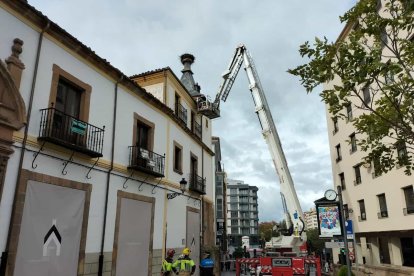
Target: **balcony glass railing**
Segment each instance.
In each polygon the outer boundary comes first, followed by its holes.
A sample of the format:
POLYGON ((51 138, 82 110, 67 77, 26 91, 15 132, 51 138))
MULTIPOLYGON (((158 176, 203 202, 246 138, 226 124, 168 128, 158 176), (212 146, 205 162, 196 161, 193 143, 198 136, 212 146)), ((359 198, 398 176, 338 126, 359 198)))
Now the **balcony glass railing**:
POLYGON ((136 146, 130 146, 129 149, 130 154, 129 157, 129 168, 156 176, 157 177, 164 177, 164 170, 165 156, 161 155, 149 150, 136 146))
POLYGON ((104 129, 97 127, 66 114, 52 107, 51 108, 41 109, 40 127, 38 140, 50 142, 78 152, 80 152, 92 157, 102 157, 103 142, 104 136, 104 129))

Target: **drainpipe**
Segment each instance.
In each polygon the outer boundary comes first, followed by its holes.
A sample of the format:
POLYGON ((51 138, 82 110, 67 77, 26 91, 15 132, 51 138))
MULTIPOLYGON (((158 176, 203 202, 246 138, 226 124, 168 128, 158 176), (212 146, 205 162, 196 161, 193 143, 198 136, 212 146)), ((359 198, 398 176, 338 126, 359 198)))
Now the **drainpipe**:
POLYGON ((27 142, 28 132, 30 124, 30 120, 32 109, 36 82, 39 62, 44 33, 49 29, 51 21, 47 20, 47 24, 42 30, 39 35, 36 57, 32 82, 27 113, 26 127, 25 127, 23 140, 22 143, 22 148, 20 156, 18 169, 17 174, 17 178, 15 188, 11 215, 9 223, 7 240, 5 249, 2 253, 0 267, 0 276, 5 276, 8 257, 8 253, 11 239, 11 229, 16 208, 17 202, 18 190, 21 176, 21 172, 24 158, 25 154, 25 147, 27 142))
POLYGON ((98 276, 102 276, 103 274, 104 252, 104 248, 106 228, 106 222, 108 206, 109 190, 110 181, 111 173, 113 169, 114 159, 115 136, 116 127, 117 109, 118 91, 118 87, 119 83, 123 80, 123 75, 121 75, 121 77, 115 84, 115 97, 114 101, 113 120, 112 138, 111 151, 111 163, 110 168, 107 173, 107 178, 105 198, 104 216, 103 223, 103 228, 101 242, 101 249, 99 257, 98 272, 98 276))

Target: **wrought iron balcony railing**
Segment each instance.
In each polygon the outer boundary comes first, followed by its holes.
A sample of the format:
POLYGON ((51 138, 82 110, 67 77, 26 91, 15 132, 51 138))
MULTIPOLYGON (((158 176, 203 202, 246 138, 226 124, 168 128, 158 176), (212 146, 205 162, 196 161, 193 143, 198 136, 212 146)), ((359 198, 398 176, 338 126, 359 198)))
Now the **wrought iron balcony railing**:
POLYGON ((204 179, 196 174, 190 174, 189 189, 193 191, 197 192, 201 194, 206 194, 205 179, 204 177, 204 179))
POLYGON ((164 177, 164 172, 165 156, 156 153, 149 150, 144 149, 137 146, 130 146, 129 149, 130 153, 129 160, 129 168, 156 176, 157 177, 164 177))
POLYGON ((178 118, 186 124, 187 124, 187 111, 181 104, 177 103, 175 107, 176 114, 178 118))
POLYGON ((38 140, 51 142, 69 149, 83 153, 92 157, 102 157, 103 142, 104 136, 104 128, 97 127, 66 114, 54 108, 46 108, 40 110, 41 114, 40 127, 38 140))
POLYGON ((202 138, 202 129, 201 124, 200 124, 195 121, 194 122, 194 134, 200 138, 202 138))

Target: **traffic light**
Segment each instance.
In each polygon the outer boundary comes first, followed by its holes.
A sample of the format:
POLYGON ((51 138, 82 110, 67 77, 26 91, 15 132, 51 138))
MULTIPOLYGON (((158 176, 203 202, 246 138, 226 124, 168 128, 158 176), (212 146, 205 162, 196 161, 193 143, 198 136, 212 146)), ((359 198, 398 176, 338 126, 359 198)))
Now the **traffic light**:
POLYGON ((340 254, 346 255, 345 254, 345 248, 340 248, 340 254))

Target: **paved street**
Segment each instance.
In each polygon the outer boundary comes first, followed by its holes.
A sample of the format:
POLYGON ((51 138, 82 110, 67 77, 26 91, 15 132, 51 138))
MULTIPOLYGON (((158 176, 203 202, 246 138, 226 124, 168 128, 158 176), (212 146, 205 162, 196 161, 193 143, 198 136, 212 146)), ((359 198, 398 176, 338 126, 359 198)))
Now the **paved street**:
POLYGON ((236 275, 235 271, 222 271, 221 274, 221 276, 235 276, 236 275))

